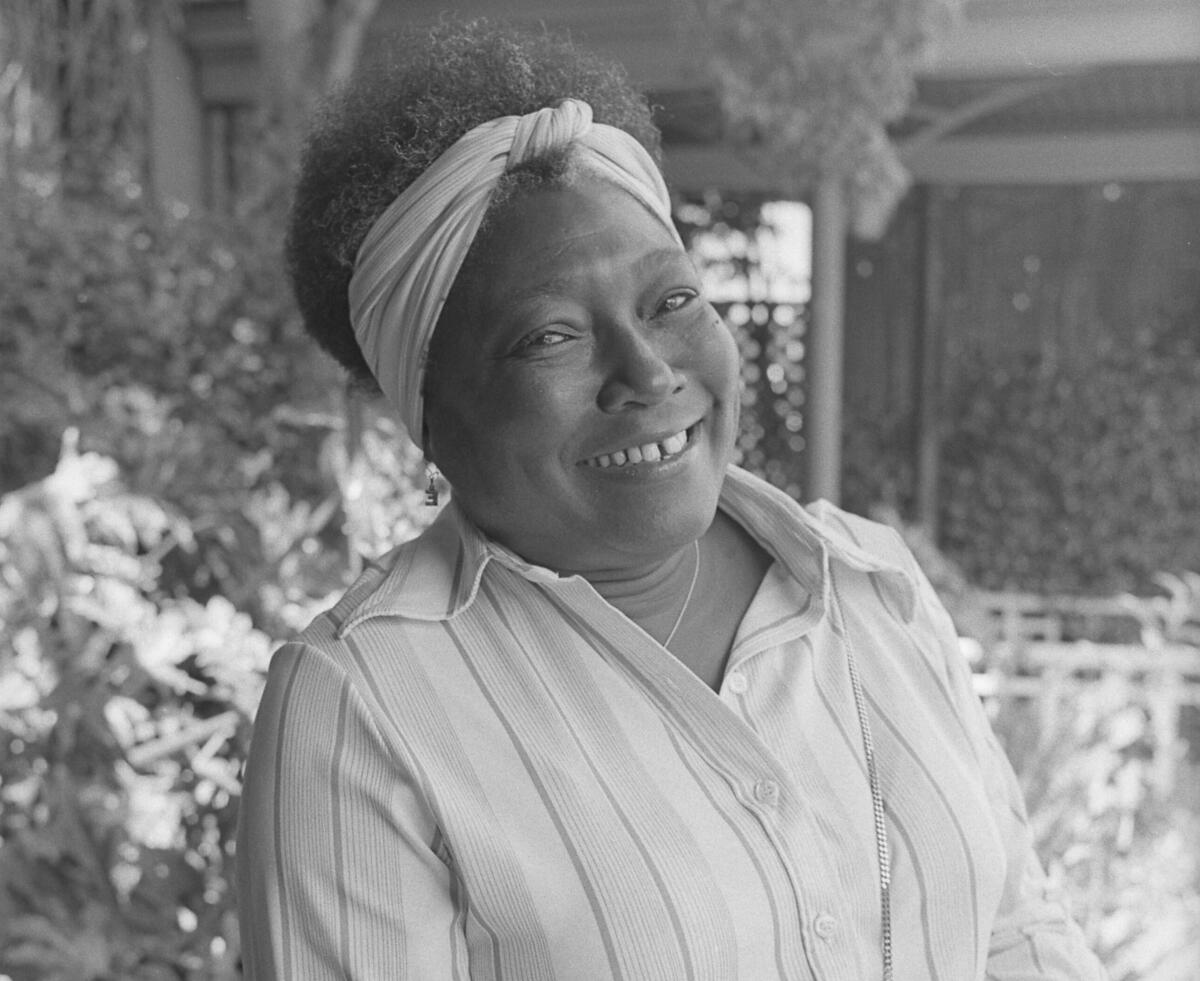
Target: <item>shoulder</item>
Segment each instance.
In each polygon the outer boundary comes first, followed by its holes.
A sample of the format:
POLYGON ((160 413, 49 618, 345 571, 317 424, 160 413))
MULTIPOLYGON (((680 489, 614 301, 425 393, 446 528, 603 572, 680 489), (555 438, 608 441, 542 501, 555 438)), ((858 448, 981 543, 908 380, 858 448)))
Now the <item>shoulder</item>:
POLYGON ((473 601, 483 569, 488 563, 486 546, 477 532, 463 524, 453 506, 449 505, 422 533, 370 563, 336 603, 307 627, 298 639, 320 646, 343 641, 363 623, 379 620, 414 628, 422 624, 439 624, 453 617, 473 601))
POLYGON ((292 639, 291 643, 309 647, 325 648, 335 641, 340 629, 360 607, 385 589, 388 578, 393 572, 416 549, 416 539, 397 546, 383 555, 366 562, 361 573, 341 594, 329 608, 315 616, 309 624, 292 639))
POLYGON ((254 731, 275 730, 300 745, 319 735, 309 729, 324 730, 354 716, 377 738, 387 715, 379 694, 381 687, 403 686, 417 659, 410 655, 429 642, 420 632, 430 625, 400 617, 380 617, 366 632, 347 635, 344 628, 362 608, 389 594, 389 581, 418 547, 414 538, 370 562, 330 608, 316 616, 305 628, 287 640, 272 654, 254 731))
POLYGON ((915 559, 899 532, 890 525, 870 519, 846 510, 824 499, 819 499, 805 506, 805 513, 817 523, 824 534, 836 544, 860 550, 872 556, 884 564, 897 567, 911 574, 915 564, 915 559))
MULTIPOLYGON (((394 613, 392 608, 411 600, 414 593, 423 596, 421 583, 425 587, 441 578, 431 566, 428 528, 425 533, 395 547, 383 555, 367 562, 359 575, 324 611, 319 613, 301 630, 284 641, 272 655, 267 681, 268 688, 286 685, 293 690, 347 683, 356 688, 375 657, 370 656, 358 636, 347 636, 347 627, 363 617, 363 610, 393 612, 391 616, 379 616, 371 632, 374 642, 365 646, 372 648, 384 646, 393 656, 422 641, 413 634, 432 625, 394 613)), ((397 670, 405 658, 392 656, 388 659, 397 670)))
POLYGON ((827 500, 819 499, 805 506, 762 478, 737 466, 731 466, 727 472, 722 501, 750 533, 772 537, 781 535, 789 539, 796 534, 807 543, 819 542, 837 551, 850 551, 862 558, 873 553, 883 564, 910 565, 911 556, 901 537, 892 527, 845 510, 827 500))
POLYGON ((881 601, 886 597, 885 605, 889 613, 910 624, 921 601, 923 579, 914 557, 899 532, 891 526, 847 511, 825 500, 818 500, 806 508, 806 512, 818 527, 818 533, 826 543, 831 558, 837 560, 830 573, 853 572, 865 576, 872 584, 872 591, 881 601))

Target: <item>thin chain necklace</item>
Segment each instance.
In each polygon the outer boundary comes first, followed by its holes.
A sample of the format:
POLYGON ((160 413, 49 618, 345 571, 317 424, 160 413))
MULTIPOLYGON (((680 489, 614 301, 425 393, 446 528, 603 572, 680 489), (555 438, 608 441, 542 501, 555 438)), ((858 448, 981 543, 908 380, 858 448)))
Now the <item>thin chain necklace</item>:
POLYGON ((872 805, 881 899, 883 981, 893 981, 893 968, 890 893, 891 877, 890 852, 885 823, 885 808, 880 785, 873 738, 856 661, 836 584, 830 575, 834 605, 836 609, 838 628, 842 636, 864 751, 872 805))
POLYGON ((681 607, 670 631, 663 643, 664 648, 669 646, 681 624, 697 584, 700 567, 700 559, 699 538, 694 543, 694 568, 690 584, 681 607))

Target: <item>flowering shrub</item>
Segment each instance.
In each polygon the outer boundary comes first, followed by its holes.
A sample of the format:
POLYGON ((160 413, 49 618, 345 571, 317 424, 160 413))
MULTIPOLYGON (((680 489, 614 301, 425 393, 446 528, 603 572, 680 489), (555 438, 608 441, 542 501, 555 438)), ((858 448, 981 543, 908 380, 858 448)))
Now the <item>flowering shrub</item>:
POLYGON ((137 203, 43 197, 36 188, 0 201, 0 457, 0 811, 0 975, 19 980, 238 978, 239 947, 230 874, 241 765, 270 650, 340 593, 360 554, 371 555, 424 522, 417 455, 371 407, 350 402, 340 377, 300 335, 270 231, 184 215, 163 215, 137 203), (347 418, 362 428, 351 440, 347 418))
POLYGON ((1141 704, 1142 692, 1127 682, 1112 680, 1085 690, 1048 692, 1036 703, 1005 699, 997 706, 993 724, 1020 775, 1035 833, 1035 846, 1047 862, 1047 873, 1069 899, 1072 912, 1114 981, 1191 981, 1200 958, 1200 858, 1194 845, 1200 838, 1200 767, 1184 765, 1170 788, 1159 787, 1154 779, 1156 763, 1163 754, 1180 754, 1175 740, 1163 741, 1141 704), (1046 713, 1050 704, 1058 704, 1059 712, 1046 713))
POLYGON ((58 468, 48 478, 2 498, 0 513, 0 728, 7 734, 0 753, 0 965, 16 979, 166 978, 183 976, 236 977, 237 946, 229 868, 239 785, 238 773, 271 644, 229 601, 163 597, 156 593, 161 555, 190 541, 190 527, 153 499, 121 488, 114 460, 91 453, 79 454, 69 442, 58 468))

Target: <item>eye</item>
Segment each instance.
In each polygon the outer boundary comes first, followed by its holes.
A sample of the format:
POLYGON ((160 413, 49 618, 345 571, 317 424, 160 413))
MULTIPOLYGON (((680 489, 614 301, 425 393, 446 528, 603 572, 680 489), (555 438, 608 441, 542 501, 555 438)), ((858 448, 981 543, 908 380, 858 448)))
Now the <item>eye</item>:
POLYGON ((667 314, 676 312, 687 306, 699 296, 698 292, 689 288, 674 291, 667 295, 660 305, 658 313, 667 314))
POLYGON ((544 349, 561 345, 573 339, 573 335, 563 330, 552 328, 548 328, 532 332, 520 339, 512 352, 517 354, 544 349))

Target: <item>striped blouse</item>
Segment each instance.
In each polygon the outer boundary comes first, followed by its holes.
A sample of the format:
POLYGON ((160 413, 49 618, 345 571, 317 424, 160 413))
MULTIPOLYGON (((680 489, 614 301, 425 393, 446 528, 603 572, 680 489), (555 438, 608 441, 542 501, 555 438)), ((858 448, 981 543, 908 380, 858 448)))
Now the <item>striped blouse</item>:
POLYGON ((273 660, 246 771, 237 857, 245 969, 250 979, 354 978, 393 981, 732 981, 871 981, 882 976, 880 891, 869 787, 838 608, 857 661, 878 760, 892 860, 893 955, 896 981, 1102 979, 1104 973, 1053 896, 1034 855, 1019 789, 976 698, 949 619, 895 532, 822 503, 807 511, 767 484, 733 467, 720 503, 775 559, 740 625, 718 693, 580 579, 531 566, 483 536, 451 503, 421 537, 395 549, 273 660))

